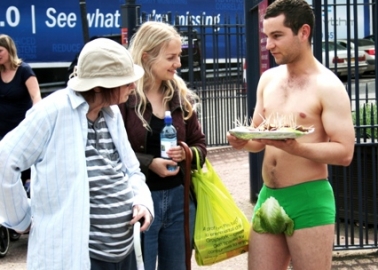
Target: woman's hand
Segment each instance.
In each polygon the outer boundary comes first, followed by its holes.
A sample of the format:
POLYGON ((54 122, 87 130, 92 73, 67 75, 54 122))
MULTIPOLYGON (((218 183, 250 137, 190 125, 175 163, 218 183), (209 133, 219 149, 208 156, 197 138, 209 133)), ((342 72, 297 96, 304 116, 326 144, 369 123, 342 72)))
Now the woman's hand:
POLYGON ((180 146, 174 146, 176 147, 171 147, 168 151, 167 149, 167 154, 173 161, 177 162, 177 163, 182 161, 186 159, 186 157, 185 150, 180 146))
POLYGON ((174 160, 169 160, 161 158, 154 158, 152 162, 148 168, 157 174, 161 177, 164 178, 168 176, 172 176, 176 175, 179 171, 179 167, 177 163, 178 162, 172 161, 174 160), (169 171, 167 168, 168 165, 174 166, 178 166, 177 167, 175 171, 169 171))
POLYGON ((132 225, 139 221, 141 222, 141 226, 140 230, 141 232, 147 230, 149 227, 152 221, 152 216, 148 209, 145 206, 141 205, 135 205, 133 208, 133 217, 130 223, 132 225))

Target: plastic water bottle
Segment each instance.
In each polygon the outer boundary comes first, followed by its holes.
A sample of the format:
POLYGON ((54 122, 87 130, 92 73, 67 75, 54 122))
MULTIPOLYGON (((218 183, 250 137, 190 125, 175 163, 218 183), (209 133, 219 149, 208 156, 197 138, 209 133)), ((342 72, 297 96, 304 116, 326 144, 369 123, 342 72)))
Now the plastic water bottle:
MULTIPOLYGON (((172 124, 172 120, 171 113, 170 111, 166 111, 165 114, 164 123, 165 121, 165 126, 162 130, 160 134, 161 144, 161 157, 165 159, 172 159, 167 155, 166 151, 173 147, 177 145, 177 132, 175 128, 172 124)), ((175 171, 177 166, 174 166, 168 165, 167 168, 170 171, 175 171)))

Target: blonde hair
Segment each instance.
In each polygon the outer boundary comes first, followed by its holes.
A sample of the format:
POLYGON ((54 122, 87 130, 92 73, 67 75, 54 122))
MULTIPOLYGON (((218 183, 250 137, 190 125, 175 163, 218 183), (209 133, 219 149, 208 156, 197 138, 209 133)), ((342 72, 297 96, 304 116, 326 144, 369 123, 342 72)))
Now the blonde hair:
MULTIPOLYGON (((9 36, 5 34, 0 34, 0 46, 3 47, 8 51, 10 60, 10 65, 12 69, 16 69, 22 62, 22 60, 18 57, 17 53, 17 49, 15 44, 12 38, 9 36)), ((4 65, 0 65, 0 71, 5 71, 5 67, 4 65)))
MULTIPOLYGON (((150 128, 147 122, 143 117, 145 111, 147 106, 147 98, 144 92, 144 88, 152 85, 155 79, 152 71, 152 67, 158 59, 159 55, 167 46, 170 41, 174 39, 181 39, 181 37, 177 30, 172 26, 163 22, 149 21, 144 23, 143 23, 131 39, 129 49, 135 63, 143 67, 145 71, 144 77, 137 82, 136 93, 138 104, 136 108, 136 112, 146 128, 150 130, 150 128), (149 55, 148 61, 144 61, 142 60, 144 52, 149 55)), ((180 101, 180 105, 183 113, 183 118, 186 120, 190 118, 198 105, 199 97, 191 90, 187 86, 184 80, 175 74, 173 80, 163 81, 161 86, 164 90, 164 99, 163 97, 164 107, 172 99, 176 88, 178 93, 180 101)))

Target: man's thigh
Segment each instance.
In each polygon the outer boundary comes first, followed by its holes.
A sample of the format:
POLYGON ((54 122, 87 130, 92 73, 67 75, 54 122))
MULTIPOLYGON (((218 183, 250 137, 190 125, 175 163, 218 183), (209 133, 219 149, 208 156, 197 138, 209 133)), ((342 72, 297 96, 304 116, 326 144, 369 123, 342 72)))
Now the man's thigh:
POLYGON ((294 269, 313 270, 324 270, 331 269, 332 261, 332 255, 334 235, 334 225, 326 225, 316 227, 296 230, 292 236, 265 234, 261 234, 251 231, 249 246, 249 253, 248 262, 249 270, 286 270, 291 262, 294 269))
POLYGON ((294 233, 292 237, 287 237, 287 241, 289 248, 293 267, 295 269, 312 270, 325 269, 323 270, 331 269, 332 263, 332 256, 334 236, 334 226, 333 224, 327 225, 297 230, 294 233))
POLYGON ((289 250, 287 245, 285 236, 282 234, 277 235, 269 234, 261 234, 251 230, 249 245, 248 270, 287 270, 290 260, 289 250))

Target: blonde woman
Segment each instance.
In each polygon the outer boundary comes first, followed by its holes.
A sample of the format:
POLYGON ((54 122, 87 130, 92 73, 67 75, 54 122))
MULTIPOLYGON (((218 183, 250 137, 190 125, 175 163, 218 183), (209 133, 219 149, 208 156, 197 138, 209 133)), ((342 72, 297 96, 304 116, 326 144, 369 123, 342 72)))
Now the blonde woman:
MULTIPOLYGON (((124 117, 125 127, 133 149, 136 153, 141 165, 142 172, 146 175, 146 182, 151 191, 156 211, 155 219, 149 230, 143 234, 143 255, 146 270, 155 270, 157 261, 159 269, 185 269, 184 209, 183 182, 184 173, 181 166, 177 166, 174 172, 167 169, 168 165, 181 165, 185 157, 184 151, 179 145, 166 151, 172 160, 167 160, 160 157, 160 132, 164 126, 164 111, 171 111, 173 123, 177 131, 177 140, 186 142, 191 149, 198 149, 201 165, 207 153, 206 149, 205 138, 198 120, 195 108, 198 103, 198 97, 187 87, 185 82, 177 75, 177 71, 181 66, 180 58, 181 52, 181 37, 173 26, 160 22, 145 22, 137 31, 131 40, 129 49, 135 63, 143 67, 145 73, 142 79, 137 82, 136 95, 130 97, 126 104, 120 106, 124 117)), ((191 199, 190 206, 190 229, 192 240, 195 220, 195 202, 191 199)), ((196 162, 195 154, 191 162, 194 169, 196 162)))
MULTIPOLYGON (((41 100, 41 96, 38 81, 34 72, 29 65, 20 59, 17 54, 16 46, 13 40, 10 36, 1 33, 0 38, 0 120, 0 140, 10 131, 16 127, 25 117, 26 111, 30 109, 36 103, 41 100)), ((23 171, 21 177, 28 193, 29 192, 30 178, 30 169, 23 171)), ((12 237, 17 238, 17 234, 14 233, 12 237)))
POLYGON ((17 50, 14 41, 8 35, 2 34, 0 37, 0 72, 1 76, 0 81, 0 118, 2 119, 0 122, 0 140, 7 133, 14 128, 24 119, 26 111, 32 107, 32 105, 41 100, 41 96, 38 81, 31 67, 20 59, 17 54, 17 50))

